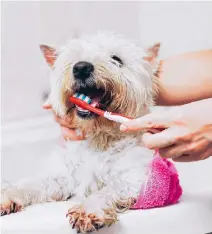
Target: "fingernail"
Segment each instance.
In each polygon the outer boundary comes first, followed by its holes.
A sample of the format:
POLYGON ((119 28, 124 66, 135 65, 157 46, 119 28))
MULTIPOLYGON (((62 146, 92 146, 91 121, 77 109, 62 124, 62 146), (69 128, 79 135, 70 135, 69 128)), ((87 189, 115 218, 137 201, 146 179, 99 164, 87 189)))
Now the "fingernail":
POLYGON ((69 141, 70 139, 68 137, 64 137, 65 139, 65 141, 69 141))
POLYGON ((127 131, 127 126, 122 124, 120 127, 120 130, 123 131, 127 131))
POLYGON ((49 110, 47 109, 51 109, 51 104, 47 102, 45 102, 45 104, 44 102, 42 106, 43 108, 49 110))

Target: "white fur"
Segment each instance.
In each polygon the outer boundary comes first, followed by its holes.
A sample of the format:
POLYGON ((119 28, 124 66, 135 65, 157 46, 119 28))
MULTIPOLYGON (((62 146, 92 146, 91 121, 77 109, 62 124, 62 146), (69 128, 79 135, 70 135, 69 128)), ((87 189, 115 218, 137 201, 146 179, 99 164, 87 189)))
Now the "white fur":
POLYGON ((18 200, 24 206, 29 205, 29 203, 35 203, 56 200, 51 197, 56 197, 60 200, 65 200, 72 195, 76 195, 78 199, 82 199, 86 203, 86 199, 88 199, 90 194, 94 194, 92 202, 87 207, 88 211, 93 212, 100 212, 102 208, 106 208, 108 202, 116 198, 120 198, 137 197, 141 186, 145 181, 146 176, 145 174, 148 164, 152 158, 153 152, 145 148, 140 144, 136 138, 126 138, 113 145, 112 147, 105 152, 100 152, 89 149, 88 143, 87 141, 77 142, 69 142, 66 144, 66 148, 55 148, 53 155, 47 159, 43 173, 38 176, 20 181, 16 186, 16 193, 13 188, 7 190, 8 196, 7 198, 18 200), (105 184, 104 190, 99 190, 98 185, 100 182, 105 184), (104 201, 102 205, 98 204, 98 199, 101 201, 100 197, 104 196, 104 201), (97 207, 94 206, 95 203, 97 207))
MULTIPOLYGON (((141 135, 120 135, 120 138, 116 138, 120 133, 118 129, 119 125, 115 125, 117 130, 110 126, 110 121, 101 123, 98 129, 94 129, 92 134, 96 134, 107 129, 104 144, 110 137, 110 131, 114 138, 108 146, 107 151, 90 147, 90 140, 77 142, 67 142, 65 148, 58 148, 54 150, 54 153, 45 164, 45 173, 34 178, 28 179, 17 184, 15 188, 9 188, 3 193, 4 201, 11 200, 16 201, 24 206, 34 203, 56 200, 65 200, 69 197, 74 195, 81 199, 87 213, 91 212, 99 215, 103 215, 103 209, 111 207, 114 201, 121 199, 127 199, 131 197, 137 197, 141 186, 145 180, 146 167, 152 158, 153 152, 143 147, 141 143, 141 135)), ((50 100, 55 111, 60 115, 64 115, 67 107, 61 100, 64 90, 71 92, 71 86, 74 80, 71 70, 76 62, 83 61, 91 62, 95 66, 96 70, 94 78, 107 88, 107 82, 114 85, 112 91, 117 103, 120 100, 123 112, 136 116, 140 116, 148 111, 146 107, 153 104, 154 88, 154 82, 151 64, 143 59, 148 55, 146 51, 118 35, 100 33, 93 36, 84 36, 79 39, 73 39, 58 51, 58 56, 55 62, 51 77, 51 91, 50 100), (124 65, 121 69, 115 64, 111 63, 111 55, 116 55, 122 58, 124 65), (122 93, 119 93, 119 87, 123 87, 122 93), (66 76, 66 83, 63 82, 66 76)), ((79 125, 84 121, 90 123, 90 121, 77 119, 79 125)), ((94 125, 88 124, 87 129, 91 130, 94 125)), ((97 136, 94 141, 99 141, 97 136)))
MULTIPOLYGON (((149 106, 153 104, 153 81, 152 76, 153 76, 151 64, 144 60, 144 57, 148 56, 147 51, 141 48, 134 43, 123 38, 119 35, 106 32, 108 33, 99 33, 92 36, 83 36, 79 39, 72 39, 64 46, 58 50, 58 57, 55 63, 54 69, 52 72, 50 80, 51 84, 51 93, 50 100, 56 112, 60 115, 64 115, 66 109, 61 103, 61 94, 60 92, 65 71, 70 65, 71 69, 77 61, 86 61, 92 63, 96 66, 102 65, 105 70, 109 72, 116 82, 125 86, 131 91, 127 93, 126 101, 131 105, 130 101, 136 100, 139 101, 138 108, 148 105, 149 106), (111 55, 116 55, 121 57, 124 63, 123 69, 120 69, 111 62, 111 55)), ((70 73, 70 83, 66 85, 68 86, 67 89, 70 89, 70 85, 73 79, 71 72, 70 73)), ((101 72, 97 70, 97 75, 101 72)))

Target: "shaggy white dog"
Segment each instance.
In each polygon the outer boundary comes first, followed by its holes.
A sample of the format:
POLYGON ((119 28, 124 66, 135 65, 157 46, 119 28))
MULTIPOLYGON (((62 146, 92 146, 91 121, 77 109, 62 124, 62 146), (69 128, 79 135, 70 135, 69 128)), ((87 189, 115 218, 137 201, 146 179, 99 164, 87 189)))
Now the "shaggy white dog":
POLYGON ((157 44, 146 50, 127 40, 118 35, 110 33, 99 33, 95 35, 83 36, 78 39, 72 39, 63 47, 57 50, 42 44, 41 48, 48 63, 51 67, 51 92, 49 98, 55 112, 59 115, 68 117, 74 128, 86 133, 87 140, 79 142, 67 142, 66 147, 62 149, 56 149, 46 165, 45 173, 34 178, 28 179, 2 191, 1 215, 3 215, 18 211, 25 206, 41 202, 66 200, 74 196, 81 200, 81 204, 70 208, 67 215, 73 228, 76 228, 78 232, 85 232, 92 231, 113 223, 117 220, 117 213, 130 208, 135 202, 141 186, 145 179, 145 168, 152 158, 153 152, 143 147, 141 141, 142 133, 123 133, 119 131, 119 125, 78 107, 69 102, 69 97, 77 92, 88 96, 91 100, 91 105, 100 107, 109 111, 119 113, 134 118, 141 116, 148 113, 148 107, 153 105, 154 96, 157 90, 157 83, 154 74, 156 59, 160 45, 157 44))

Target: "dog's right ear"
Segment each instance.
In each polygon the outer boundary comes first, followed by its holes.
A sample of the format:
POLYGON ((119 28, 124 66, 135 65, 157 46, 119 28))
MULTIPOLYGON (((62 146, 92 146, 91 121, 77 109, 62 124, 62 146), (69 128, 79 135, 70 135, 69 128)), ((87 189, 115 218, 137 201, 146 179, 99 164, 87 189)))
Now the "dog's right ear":
POLYGON ((158 56, 161 45, 159 42, 157 43, 156 43, 152 46, 147 49, 147 52, 148 56, 144 57, 146 58, 143 58, 152 64, 154 64, 158 56))
POLYGON ((53 67, 58 55, 55 49, 49 46, 45 45, 40 45, 40 48, 48 65, 52 68, 53 68, 53 67))

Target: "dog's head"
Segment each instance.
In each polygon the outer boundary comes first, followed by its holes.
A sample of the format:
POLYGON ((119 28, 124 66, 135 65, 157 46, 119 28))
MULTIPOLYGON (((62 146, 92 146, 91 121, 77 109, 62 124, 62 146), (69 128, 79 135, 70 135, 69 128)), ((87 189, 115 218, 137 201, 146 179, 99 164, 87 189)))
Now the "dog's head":
POLYGON ((89 112, 85 112, 76 107, 69 101, 69 97, 77 92, 88 96, 91 100, 93 105, 96 105, 105 110, 122 114, 133 118, 141 116, 144 109, 153 104, 153 100, 156 89, 155 80, 153 73, 154 65, 160 45, 156 44, 152 47, 146 50, 129 41, 124 39, 119 35, 108 33, 99 33, 95 35, 83 36, 80 38, 70 40, 65 46, 57 50, 45 45, 40 46, 46 60, 52 69, 50 101, 54 110, 61 116, 68 115, 72 120, 73 127, 77 127, 82 129, 91 134, 96 134, 102 132, 112 132, 117 124, 89 112))

